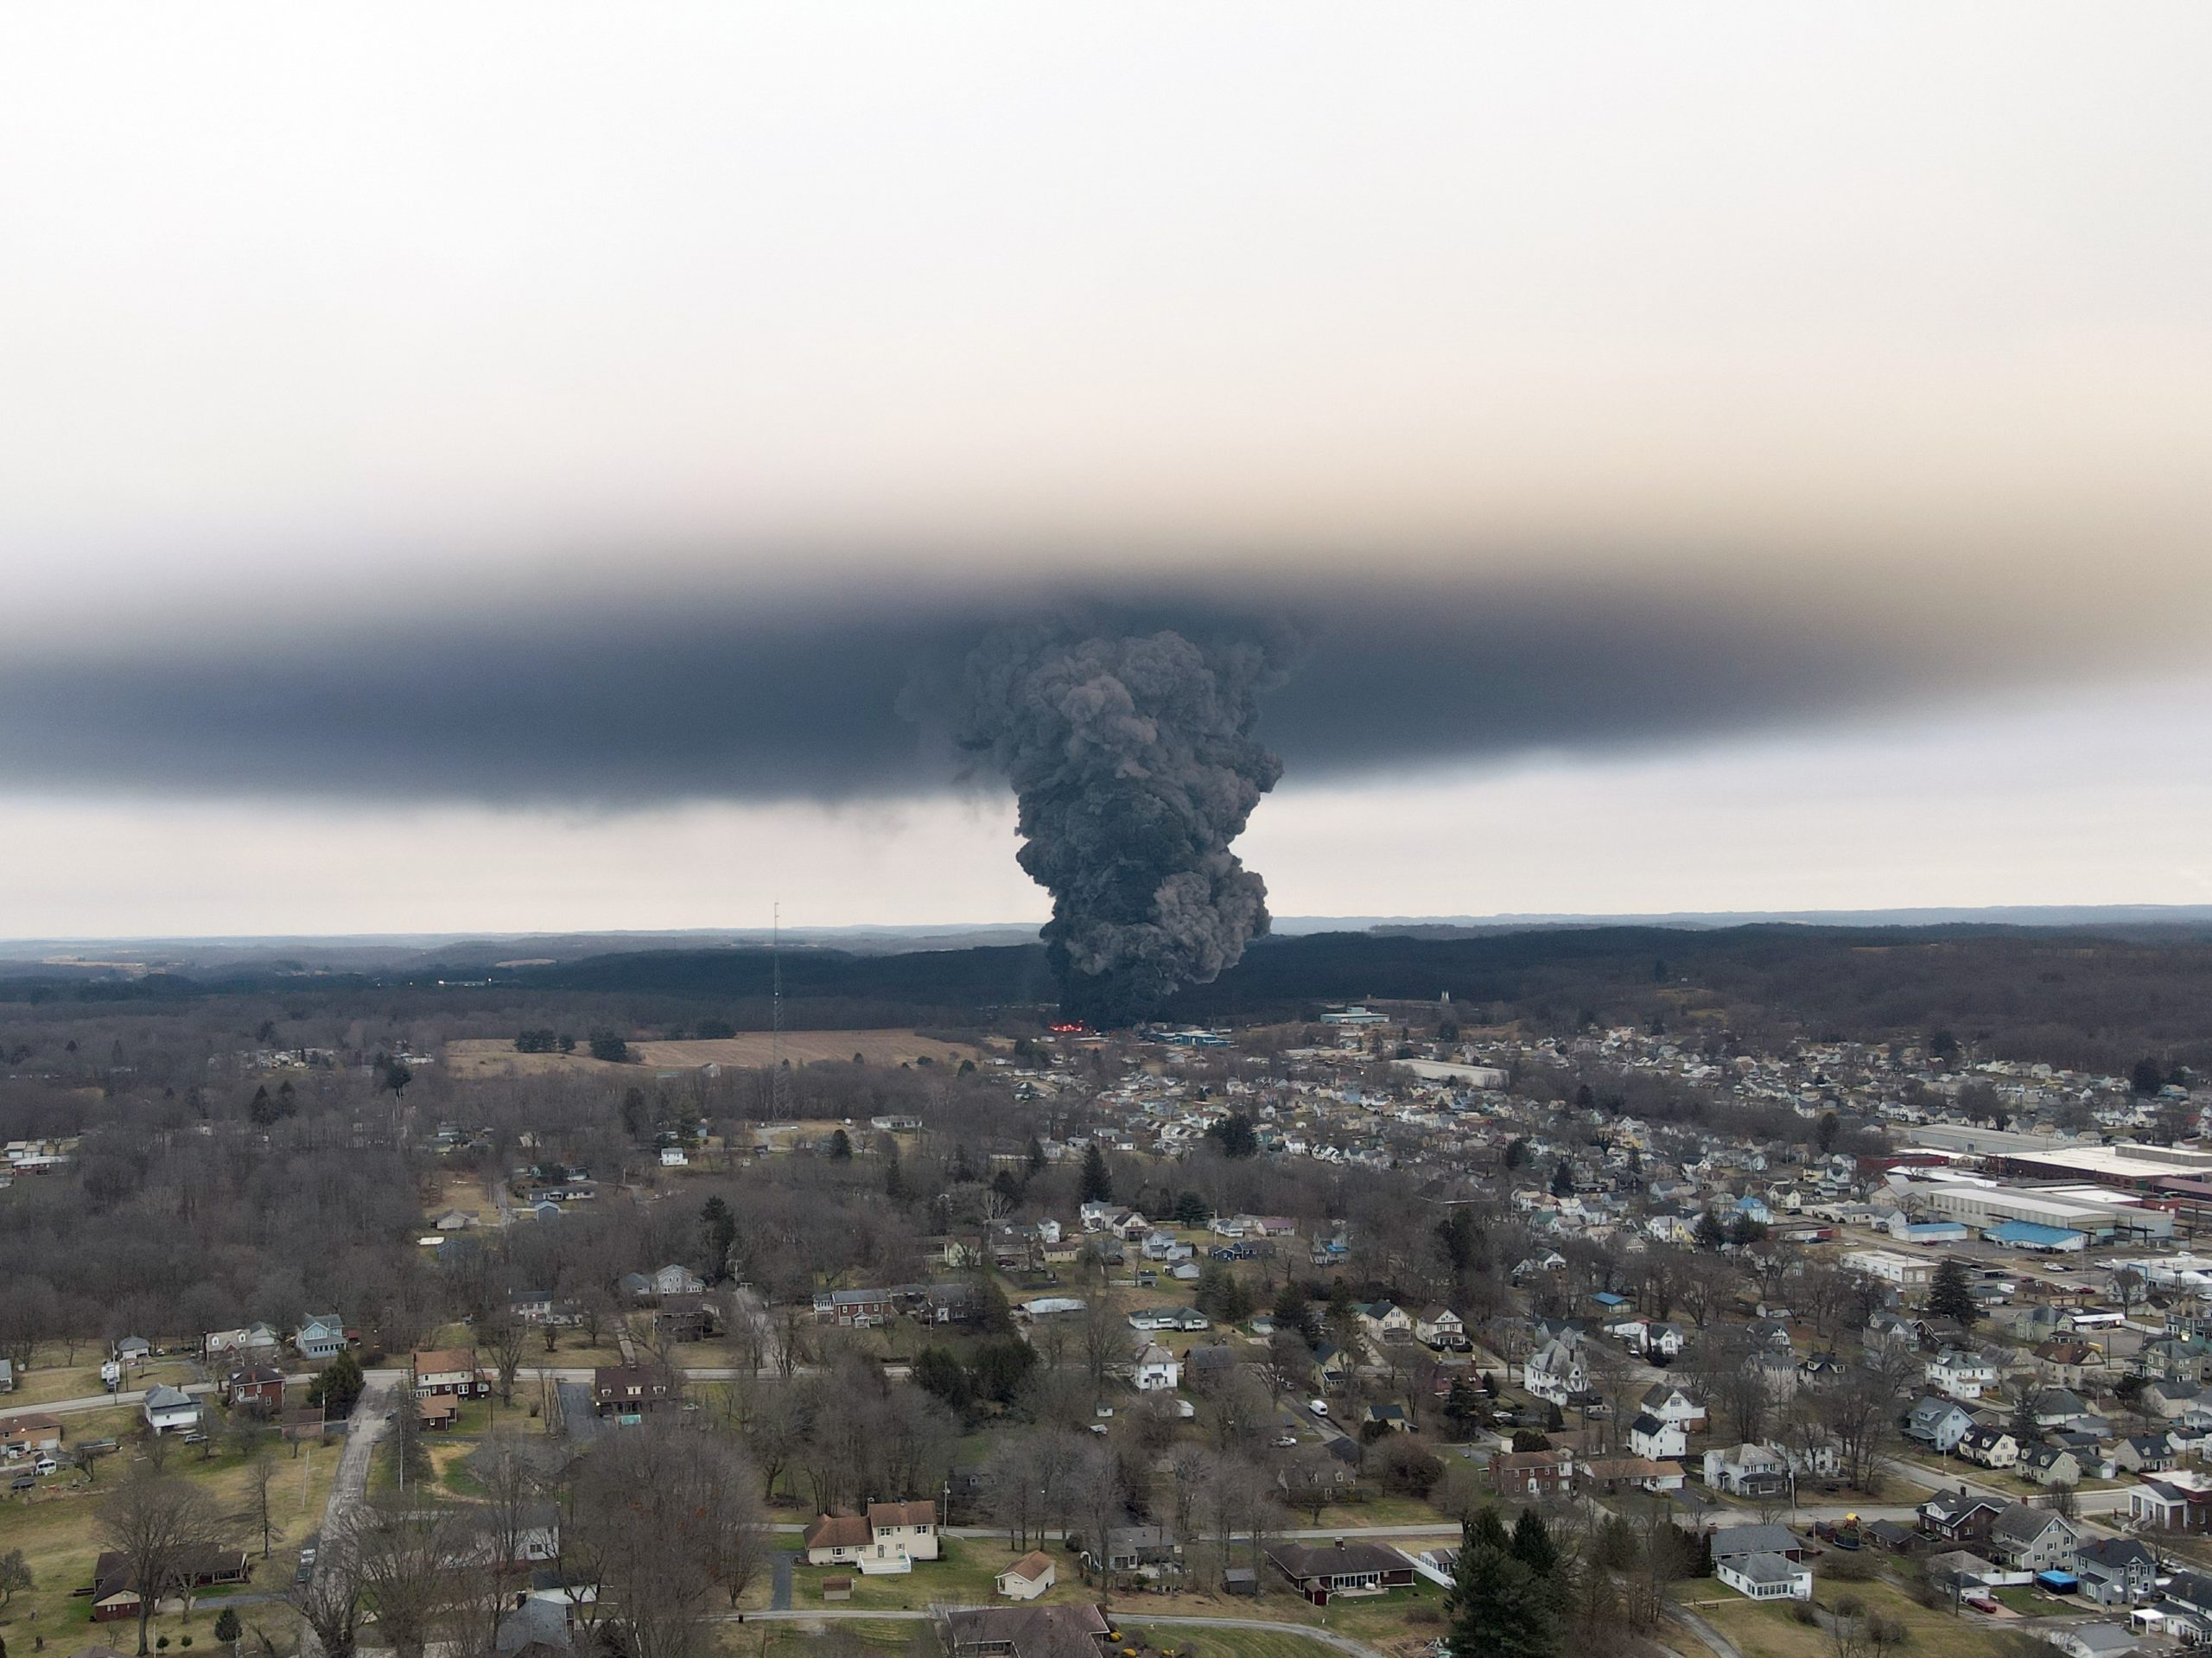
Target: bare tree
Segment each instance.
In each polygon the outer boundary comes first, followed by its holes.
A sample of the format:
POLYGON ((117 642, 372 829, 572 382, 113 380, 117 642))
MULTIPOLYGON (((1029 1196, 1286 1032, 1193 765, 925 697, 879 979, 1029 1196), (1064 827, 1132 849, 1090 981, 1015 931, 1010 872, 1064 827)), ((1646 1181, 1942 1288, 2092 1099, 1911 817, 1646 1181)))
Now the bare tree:
POLYGON ((504 1308, 481 1322, 476 1329, 480 1346, 493 1364, 501 1405, 512 1407, 515 1380, 528 1347, 529 1327, 504 1308))
POLYGON ((578 1471, 572 1509, 580 1545, 598 1568, 601 1591, 614 1608, 601 1613, 601 1623, 618 1626, 620 1648, 632 1658, 696 1658, 708 1648, 713 1598, 718 1585, 734 1604, 759 1568, 761 1521, 752 1473, 732 1441, 650 1423, 642 1430, 617 1436, 594 1448, 578 1471))
POLYGON ((285 1600, 302 1619, 324 1658, 354 1658, 363 1605, 358 1562, 350 1537, 338 1531, 323 1535, 314 1568, 304 1583, 296 1584, 285 1600))
POLYGON ((201 1489, 149 1468, 128 1478, 102 1502, 97 1512, 97 1529, 102 1544, 122 1558, 130 1571, 138 1598, 138 1655, 149 1652, 148 1627, 156 1603, 169 1591, 183 1587, 194 1557, 222 1543, 227 1528, 212 1501, 201 1489))

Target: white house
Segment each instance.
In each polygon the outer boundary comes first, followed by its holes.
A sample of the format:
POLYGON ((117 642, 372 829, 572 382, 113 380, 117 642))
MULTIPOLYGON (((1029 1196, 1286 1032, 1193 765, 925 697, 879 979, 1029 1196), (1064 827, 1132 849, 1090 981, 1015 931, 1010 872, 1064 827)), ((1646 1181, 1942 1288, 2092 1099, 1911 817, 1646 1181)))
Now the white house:
POLYGON ((1180 1362, 1170 1350, 1155 1343, 1147 1343, 1136 1355, 1132 1380, 1137 1390, 1143 1393, 1171 1391, 1179 1386, 1180 1362))
POLYGON ((684 1149, 679 1146, 663 1147, 659 1152, 659 1165, 664 1167, 683 1167, 688 1166, 688 1156, 684 1149))
POLYGON ((1703 1427, 1707 1419, 1707 1408, 1679 1386, 1663 1382, 1653 1384, 1640 1399, 1639 1407, 1642 1413, 1678 1426, 1687 1431, 1703 1427))
POLYGON ((1687 1434, 1681 1425, 1642 1413, 1630 1424, 1626 1442, 1632 1455, 1656 1460, 1679 1459, 1687 1454, 1687 1434))
POLYGON ((157 1433, 175 1429, 189 1430, 198 1427, 200 1418, 200 1407, 191 1397, 175 1387, 158 1385, 146 1391, 143 1405, 144 1420, 150 1430, 157 1433))
POLYGON ((1812 1597, 1813 1573, 1809 1566, 1777 1553, 1763 1553, 1715 1560, 1713 1574, 1722 1582, 1752 1600, 1794 1599, 1808 1601, 1812 1597))
POLYGON ((1523 1364, 1523 1385, 1532 1395, 1563 1407, 1588 1389, 1588 1367, 1575 1346, 1564 1339, 1554 1339, 1529 1356, 1523 1364))
POLYGON ((1433 1305, 1422 1312, 1414 1322, 1414 1335, 1419 1341, 1433 1348, 1459 1348, 1467 1345, 1464 1320, 1446 1306, 1433 1305))
POLYGON ((1001 1597, 1020 1601, 1035 1600, 1053 1586, 1056 1580, 1056 1562, 1044 1551, 1033 1551, 999 1573, 994 1580, 996 1591, 1001 1597))
POLYGON ((1985 1392, 1997 1386, 1997 1369, 1976 1353, 1968 1350, 1946 1347, 1926 1366, 1926 1379, 1929 1385, 1946 1396, 1966 1403, 1980 1400, 1985 1392))

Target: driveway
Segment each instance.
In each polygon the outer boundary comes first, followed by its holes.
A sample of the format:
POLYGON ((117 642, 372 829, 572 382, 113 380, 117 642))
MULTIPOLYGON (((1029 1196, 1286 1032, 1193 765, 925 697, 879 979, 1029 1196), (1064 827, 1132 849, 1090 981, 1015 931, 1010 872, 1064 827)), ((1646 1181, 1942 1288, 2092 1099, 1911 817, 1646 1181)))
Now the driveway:
POLYGON ((370 1373, 367 1386, 351 1419, 326 1508, 320 1535, 326 1540, 345 1537, 352 1520, 365 1501, 374 1452, 387 1430, 385 1413, 404 1401, 403 1379, 399 1372, 381 1370, 370 1373))

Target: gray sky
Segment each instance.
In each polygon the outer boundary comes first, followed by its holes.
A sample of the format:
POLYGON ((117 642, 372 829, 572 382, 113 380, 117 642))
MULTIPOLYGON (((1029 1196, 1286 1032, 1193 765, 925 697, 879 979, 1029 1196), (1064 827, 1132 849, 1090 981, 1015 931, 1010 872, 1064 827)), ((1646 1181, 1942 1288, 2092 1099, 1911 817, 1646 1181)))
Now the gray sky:
POLYGON ((12 934, 752 924, 777 893, 807 923, 988 920, 1045 912, 1012 861, 1011 809, 893 709, 899 689, 995 622, 1043 611, 1295 633, 1306 664, 1263 716, 1291 769, 1239 845, 1286 914, 2173 900, 2210 899, 2212 616, 2212 217, 2200 90, 2212 21, 2199 7, 1247 8, 604 9, 385 6, 358 16, 224 5, 115 20, 73 7, 0 17, 0 925, 12 934))

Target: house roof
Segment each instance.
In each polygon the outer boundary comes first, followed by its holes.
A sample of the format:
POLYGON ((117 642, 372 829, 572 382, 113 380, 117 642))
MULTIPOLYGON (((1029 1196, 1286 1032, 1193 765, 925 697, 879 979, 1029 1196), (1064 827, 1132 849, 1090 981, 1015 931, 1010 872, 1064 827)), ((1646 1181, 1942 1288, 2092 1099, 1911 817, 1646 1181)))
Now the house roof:
POLYGON ((1786 1554, 1804 1547, 1786 1527, 1774 1524, 1756 1524, 1720 1528, 1712 1534, 1713 1554, 1716 1560, 1735 1556, 1747 1556, 1759 1553, 1786 1554))
POLYGON ((1027 1582, 1035 1582, 1055 1570, 1055 1562, 1050 1555, 1042 1551, 1031 1551, 998 1574, 1002 1577, 1014 1577, 1027 1582))
POLYGON ((1396 1550, 1378 1544, 1346 1540, 1328 1546, 1313 1547, 1287 1543, 1274 1545, 1268 1551, 1269 1558, 1288 1575, 1299 1580, 1355 1572, 1397 1571, 1409 1568, 1408 1559, 1396 1550))
POLYGON ((867 1522, 871 1528, 931 1526, 937 1522, 937 1511, 933 1502, 925 1499, 907 1502, 869 1503, 867 1511, 867 1522))
POLYGON ((1992 1528, 1993 1538, 1999 1540, 2024 1543, 2039 1537, 2054 1523, 2063 1523, 2063 1517, 2050 1511, 2015 1502, 1999 1514, 1992 1528))
POLYGON ((809 1549, 819 1547, 863 1547, 873 1540, 868 1519, 857 1515, 821 1515, 803 1534, 803 1546, 809 1549))
POLYGON ((1805 1574, 1808 1568, 1792 1561, 1781 1553, 1764 1552, 1727 1558, 1726 1564, 1737 1574, 1754 1583, 1789 1583, 1805 1574))

